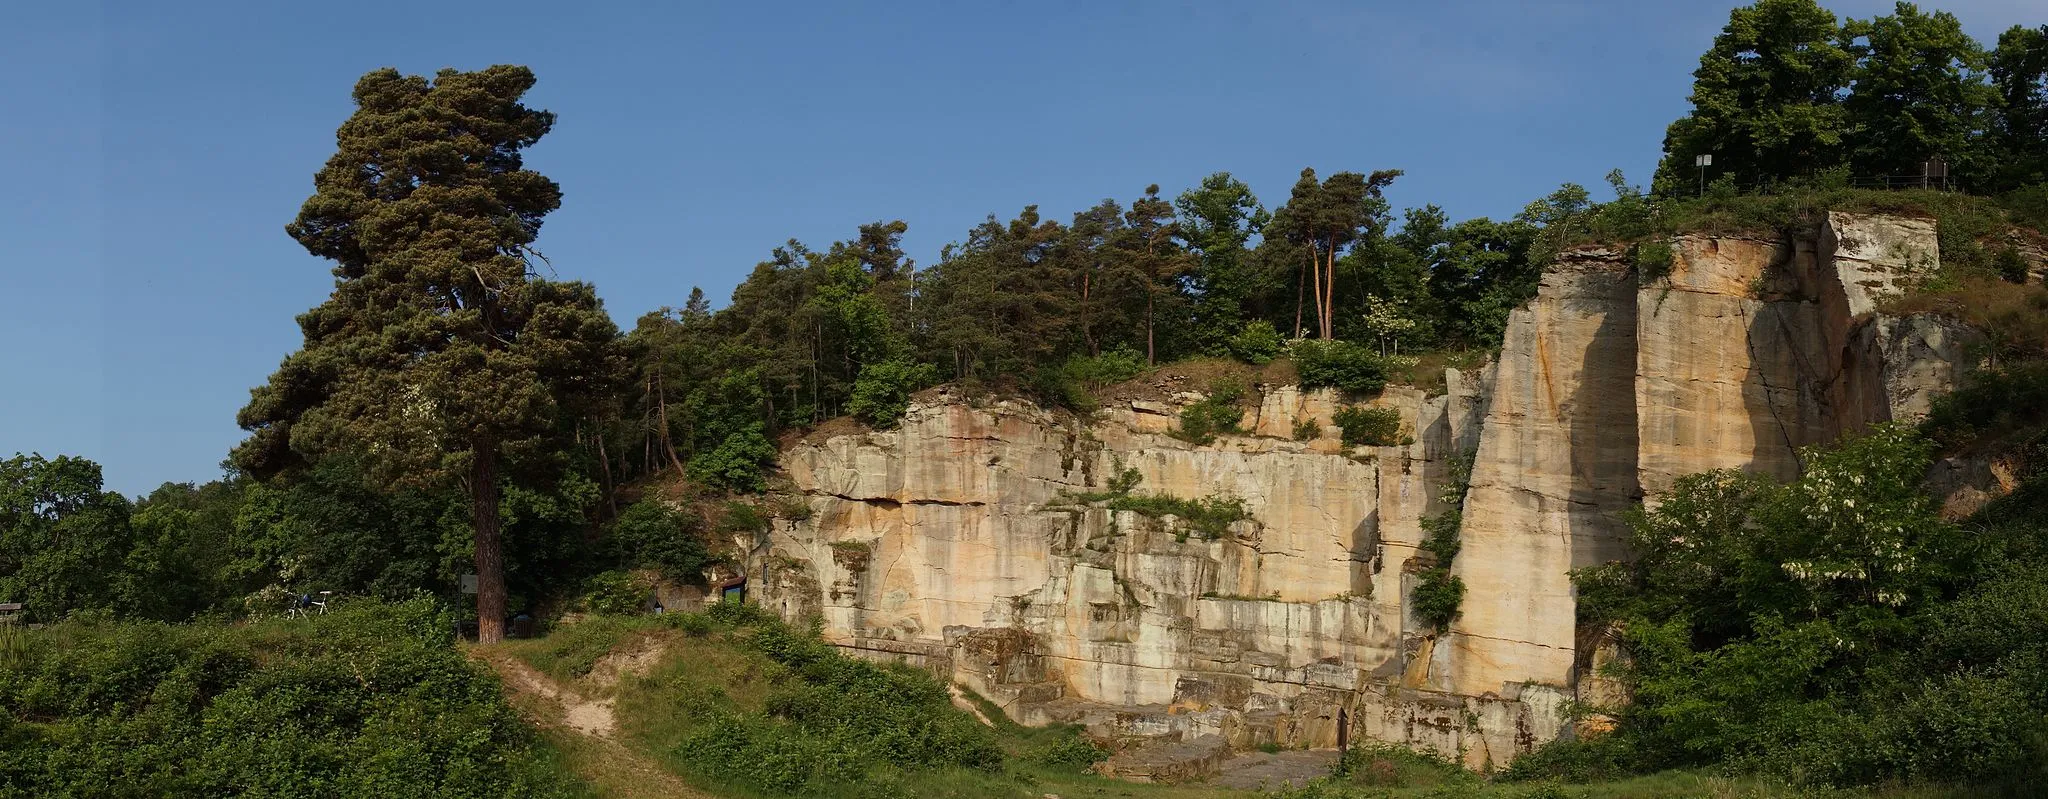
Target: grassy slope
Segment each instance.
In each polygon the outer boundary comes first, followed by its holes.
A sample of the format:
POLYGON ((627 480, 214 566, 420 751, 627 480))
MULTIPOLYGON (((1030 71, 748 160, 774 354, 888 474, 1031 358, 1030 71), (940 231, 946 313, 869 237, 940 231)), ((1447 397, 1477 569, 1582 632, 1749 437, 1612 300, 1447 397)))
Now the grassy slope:
MULTIPOLYGON (((744 630, 720 629, 701 637, 689 635, 656 618, 599 618, 561 627, 547 638, 503 643, 481 656, 515 658, 584 696, 609 698, 615 703, 619 728, 613 742, 580 735, 558 724, 543 724, 545 735, 569 765, 605 796, 632 797, 675 794, 667 780, 679 776, 691 785, 721 797, 774 797, 716 774, 698 773, 676 749, 698 726, 688 708, 710 701, 726 702, 746 713, 764 714, 771 696, 789 679, 788 670, 746 645, 744 630), (660 651, 643 672, 618 675, 599 660, 614 651, 660 651), (646 774, 648 763, 658 764, 664 774, 646 774)), ((1951 794, 1907 790, 1819 793, 1756 780, 1689 772, 1672 772, 1591 785, 1493 783, 1440 761, 1389 748, 1360 758, 1351 778, 1284 795, 1290 799, 1466 797, 1612 797, 1768 799, 1811 796, 1934 799, 1951 794)), ((1126 797, 1166 799, 1249 799, 1257 794, 1198 785, 1176 786, 1133 784, 1102 779, 1072 767, 1051 767, 1034 762, 1034 756, 1072 731, 1024 728, 995 714, 997 739, 1007 758, 1001 774, 954 769, 919 772, 887 772, 871 794, 910 797, 1126 797)), ((546 715, 527 697, 517 701, 532 714, 546 715)))

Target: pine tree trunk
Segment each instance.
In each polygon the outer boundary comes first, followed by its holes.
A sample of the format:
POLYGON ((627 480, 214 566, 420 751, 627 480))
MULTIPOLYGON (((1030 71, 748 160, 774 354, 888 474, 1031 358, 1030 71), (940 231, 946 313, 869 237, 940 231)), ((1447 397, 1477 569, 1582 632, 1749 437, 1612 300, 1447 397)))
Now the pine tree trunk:
POLYGON ((605 426, 600 418, 594 417, 595 436, 599 458, 607 505, 613 518, 618 515, 617 500, 611 465, 607 456, 605 446, 605 426))
POLYGON ((1322 325, 1322 337, 1326 339, 1333 338, 1334 328, 1335 246, 1326 255, 1326 267, 1324 271, 1326 283, 1326 288, 1322 305, 1324 310, 1322 325))
POLYGON ((1297 289, 1297 301, 1294 328, 1294 339, 1300 339, 1302 335, 1302 323, 1303 303, 1305 298, 1306 270, 1302 270, 1298 276, 1297 289))
POLYGON ((1309 252, 1311 256, 1310 284, 1317 329, 1320 337, 1323 323, 1321 260, 1315 245, 1311 243, 1309 252))
POLYGON ((1089 303, 1092 275, 1084 273, 1080 307, 1082 331, 1091 357, 1100 356, 1099 347, 1092 333, 1089 316, 1089 303))
POLYGON ((470 478, 475 551, 474 564, 477 572, 478 640, 480 644, 493 644, 503 640, 507 606, 499 512, 499 496, 495 444, 485 442, 475 445, 470 478))
POLYGON ((684 468, 679 459, 678 454, 673 444, 668 418, 666 414, 665 393, 665 384, 657 371, 656 384, 656 390, 658 413, 658 421, 661 427, 660 436, 663 446, 673 467, 679 475, 684 472, 684 468))
POLYGON ((1156 366, 1154 346, 1154 300, 1152 287, 1148 284, 1147 291, 1146 321, 1147 339, 1147 367, 1156 366))

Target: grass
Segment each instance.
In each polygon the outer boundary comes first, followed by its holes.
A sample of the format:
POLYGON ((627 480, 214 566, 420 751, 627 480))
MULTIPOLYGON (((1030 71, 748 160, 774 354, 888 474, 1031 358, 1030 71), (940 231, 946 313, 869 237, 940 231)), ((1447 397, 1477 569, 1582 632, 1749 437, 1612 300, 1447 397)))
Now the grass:
MULTIPOLYGON (((666 776, 680 776, 697 789, 722 797, 830 796, 916 797, 1009 797, 1035 799, 1049 793, 1070 796, 1184 797, 1188 799, 1220 799, 1249 796, 1240 792, 1133 785, 1095 776, 1085 768, 1101 755, 1082 741, 1076 727, 1026 728, 1007 720, 993 704, 974 696, 997 726, 993 735, 1004 755, 1004 765, 994 772, 955 767, 925 769, 871 768, 861 782, 782 793, 701 768, 683 743, 699 739, 718 711, 769 720, 784 712, 792 690, 813 679, 819 664, 791 666, 768 656, 755 639, 761 629, 723 624, 707 635, 691 636, 664 618, 614 619, 598 617, 559 628, 547 639, 506 643, 501 651, 551 675, 574 675, 576 663, 595 662, 604 653, 591 654, 600 642, 656 644, 664 654, 645 675, 624 675, 612 690, 620 730, 613 743, 585 737, 561 728, 546 732, 565 763, 583 775, 601 795, 637 797, 667 794, 646 789, 659 776, 635 772, 649 762, 658 764, 666 776), (624 747, 625 757, 610 747, 624 747)), ((580 693, 596 695, 588 680, 569 678, 580 693)), ((900 668, 866 669, 872 673, 909 673, 900 668)), ((965 717, 965 712, 947 706, 942 712, 965 717)))
MULTIPOLYGON (((1703 771, 1676 771, 1588 784, 1492 781, 1441 758, 1386 744, 1366 744, 1353 753, 1345 773, 1302 789, 1259 794, 1200 784, 1168 785, 1126 783, 1096 776, 1085 769, 1096 756, 1074 726, 1024 727, 1008 719, 994 703, 970 692, 965 695, 990 721, 1005 763, 995 772, 950 767, 925 770, 877 769, 862 783, 833 786, 829 792, 794 794, 925 799, 1080 797, 1131 797, 1137 799, 1408 799, 1543 799, 1700 798, 1709 799, 1945 799, 1965 794, 1933 788, 1895 788, 1870 791, 1829 791, 1703 771)), ((558 628, 547 639, 507 642, 500 650, 550 675, 575 675, 575 665, 601 658, 600 644, 658 643, 663 655, 645 675, 624 675, 615 687, 614 701, 620 727, 615 739, 594 739, 557 726, 542 730, 553 758, 585 778, 595 796, 640 797, 692 795, 758 799, 787 796, 694 768, 690 754, 677 746, 703 729, 705 707, 766 716, 800 674, 754 646, 750 629, 722 623, 707 635, 690 635, 666 617, 620 618, 596 617, 558 628)), ((590 695, 586 680, 571 676, 566 679, 590 695)))
POLYGON ((558 681, 571 681, 589 674, 596 662, 631 637, 667 628, 660 616, 636 616, 597 615, 559 627, 543 638, 507 641, 500 645, 504 651, 558 681))
POLYGON ((1413 362, 1403 361, 1394 365, 1388 373, 1389 384, 1411 386, 1432 395, 1445 393, 1448 389, 1444 370, 1452 368, 1469 371, 1484 365, 1491 356, 1490 351, 1481 349, 1458 349, 1454 350, 1428 350, 1412 354, 1413 362))
POLYGON ((1470 797, 1477 799, 1795 799, 1961 799, 1968 794, 1945 788, 1892 788, 1873 790, 1837 790, 1794 785, 1753 777, 1717 774, 1707 771, 1671 771, 1594 783, 1574 784, 1551 781, 1517 782, 1495 781, 1459 767, 1448 759, 1387 744, 1369 742, 1353 750, 1344 765, 1343 773, 1295 790, 1269 793, 1265 799, 1445 799, 1470 797))

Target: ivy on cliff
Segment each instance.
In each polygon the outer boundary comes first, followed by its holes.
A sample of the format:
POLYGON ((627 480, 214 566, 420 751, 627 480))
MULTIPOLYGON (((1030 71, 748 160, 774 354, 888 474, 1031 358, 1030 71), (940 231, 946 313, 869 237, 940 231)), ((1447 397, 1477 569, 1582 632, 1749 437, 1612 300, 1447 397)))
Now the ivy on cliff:
POLYGON ((1439 632, 1446 631, 1457 616, 1466 591, 1465 583, 1450 570, 1461 547, 1462 504, 1469 488, 1473 460, 1470 454, 1450 458, 1445 484, 1438 495, 1439 502, 1446 506, 1442 512, 1422 517, 1420 522, 1425 535, 1421 548, 1434 556, 1434 563, 1420 571, 1411 599, 1416 615, 1439 632))

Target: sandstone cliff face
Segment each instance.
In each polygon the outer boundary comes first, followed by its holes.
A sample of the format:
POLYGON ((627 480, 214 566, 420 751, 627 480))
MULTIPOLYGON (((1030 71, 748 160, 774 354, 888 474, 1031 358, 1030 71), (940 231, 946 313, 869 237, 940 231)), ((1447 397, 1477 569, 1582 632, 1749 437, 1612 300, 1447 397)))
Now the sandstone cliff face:
POLYGON ((1339 731, 1434 748, 1484 767, 1568 733, 1566 699, 1612 701, 1616 688, 1590 671, 1615 653, 1601 632, 1577 629, 1569 570, 1625 556, 1619 513, 1703 469, 1743 468, 1788 478, 1799 469, 1797 450, 1883 420, 1920 414, 1964 365, 1965 332, 1933 320, 1876 316, 1876 300, 1938 257, 1931 222, 1836 215, 1817 234, 1786 242, 1730 237, 1681 237, 1669 276, 1644 282, 1620 251, 1587 247, 1567 253, 1544 277, 1538 298, 1513 314, 1499 359, 1477 373, 1450 372, 1441 396, 1396 386, 1369 402, 1399 410, 1412 444, 1345 449, 1330 418, 1346 402, 1331 392, 1265 385, 1237 435, 1201 447, 1169 437, 1178 404, 1127 402, 1083 420, 1018 402, 972 403, 947 395, 913 405, 899 430, 839 436, 786 451, 782 461, 810 518, 783 522, 754 547, 749 566, 757 600, 790 616, 821 615, 828 637, 853 653, 920 664, 992 698, 1024 722, 1080 721, 1106 737, 1180 740, 1215 734, 1235 745, 1334 746, 1339 731), (1412 617, 1413 575, 1433 557, 1420 550, 1422 516, 1437 513, 1455 460, 1471 464, 1460 554, 1452 566, 1469 588, 1457 622, 1440 633, 1412 617), (1179 519, 1112 510, 1075 500, 1127 467, 1143 476, 1133 494, 1241 498, 1251 517, 1208 539, 1179 519), (1312 442, 1292 440, 1297 422, 1313 419, 1324 432, 1312 442))

